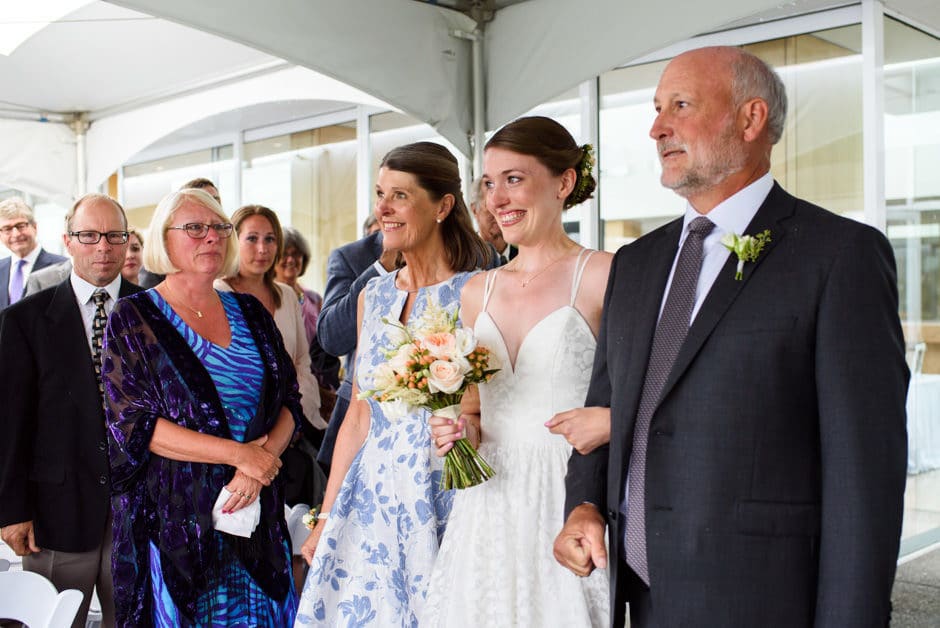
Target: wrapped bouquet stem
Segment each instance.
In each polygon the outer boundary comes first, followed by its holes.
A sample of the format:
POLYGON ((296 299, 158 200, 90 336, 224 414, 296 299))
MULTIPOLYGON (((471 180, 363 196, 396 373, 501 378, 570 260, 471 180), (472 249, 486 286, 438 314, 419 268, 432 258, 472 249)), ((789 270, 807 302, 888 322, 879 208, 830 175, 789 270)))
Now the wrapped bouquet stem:
MULTIPOLYGON (((493 470, 477 451, 468 439, 464 437, 454 442, 453 447, 445 454, 444 467, 441 484, 445 490, 456 488, 464 488, 477 485, 491 478, 494 474, 493 470)), ((433 415, 450 419, 457 421, 460 414, 460 403, 440 408, 430 408, 433 415)))
MULTIPOLYGON (((460 401, 469 386, 488 381, 499 369, 491 352, 477 343, 472 331, 457 326, 458 311, 448 312, 429 297, 427 306, 421 316, 405 325, 397 321, 382 319, 388 328, 386 334, 393 346, 385 351, 387 361, 376 368, 373 374, 373 389, 362 391, 359 398, 372 398, 381 403, 426 408, 434 415, 458 419, 460 401)), ((457 440, 445 457, 441 484, 444 489, 461 489, 480 484, 493 476, 494 472, 467 439, 457 440)))

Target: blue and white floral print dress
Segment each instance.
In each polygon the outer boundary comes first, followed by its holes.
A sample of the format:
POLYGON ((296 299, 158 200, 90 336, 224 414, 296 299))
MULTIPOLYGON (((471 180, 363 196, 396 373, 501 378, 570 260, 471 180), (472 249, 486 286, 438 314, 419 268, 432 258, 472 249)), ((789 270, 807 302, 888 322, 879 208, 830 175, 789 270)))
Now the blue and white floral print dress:
MULTIPOLYGON (((303 591, 295 626, 416 626, 424 605, 429 581, 453 494, 439 490, 441 464, 430 448, 429 412, 420 410, 399 418, 386 416, 379 404, 370 399, 370 428, 363 445, 352 462, 327 519, 303 591)), ((372 280, 365 289, 364 313, 356 367, 356 380, 361 391, 371 389, 373 368, 386 360, 382 350, 391 347, 382 318, 399 320, 408 295, 395 287, 396 272, 372 280)), ((459 273, 444 282, 418 290, 410 316, 419 318, 426 307, 429 298, 451 311, 458 307, 460 292, 471 274, 459 273)))

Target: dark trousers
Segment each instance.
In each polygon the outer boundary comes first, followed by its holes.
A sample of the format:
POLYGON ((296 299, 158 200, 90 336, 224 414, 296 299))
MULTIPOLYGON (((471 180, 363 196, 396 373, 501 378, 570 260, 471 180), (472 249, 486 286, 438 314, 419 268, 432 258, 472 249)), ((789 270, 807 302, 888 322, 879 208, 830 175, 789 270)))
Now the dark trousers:
MULTIPOLYGON (((618 564, 617 581, 617 600, 626 600, 630 618, 630 628, 652 628, 656 626, 652 611, 650 589, 625 562, 621 557, 618 564)), ((624 608, 618 604, 614 611, 614 626, 624 626, 624 608)))
POLYGON ((333 450, 335 445, 339 430, 349 406, 350 400, 340 395, 337 395, 336 402, 330 419, 318 454, 317 459, 326 474, 329 475, 329 471, 332 459, 333 450))

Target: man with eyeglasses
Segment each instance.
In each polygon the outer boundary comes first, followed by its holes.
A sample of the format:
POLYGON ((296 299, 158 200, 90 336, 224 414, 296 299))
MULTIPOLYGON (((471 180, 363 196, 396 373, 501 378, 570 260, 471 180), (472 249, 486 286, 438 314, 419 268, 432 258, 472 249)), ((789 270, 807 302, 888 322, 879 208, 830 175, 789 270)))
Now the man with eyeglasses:
POLYGON ((0 260, 0 310, 20 300, 24 295, 27 279, 33 271, 66 261, 65 257, 47 252, 39 246, 36 239, 37 231, 32 209, 21 198, 11 198, 0 202, 0 239, 13 256, 0 260))
POLYGON ((72 626, 84 626, 92 592, 97 587, 105 626, 114 624, 113 588, 110 569, 111 541, 109 464, 101 381, 101 343, 107 318, 117 299, 138 292, 140 288, 123 280, 120 273, 125 257, 128 239, 126 216, 120 204, 106 196, 94 193, 81 198, 66 216, 64 241, 72 260, 72 272, 62 283, 29 296, 6 309, 0 316, 0 445, 0 536, 23 560, 23 568, 47 576, 58 589, 79 588, 85 597, 72 626))

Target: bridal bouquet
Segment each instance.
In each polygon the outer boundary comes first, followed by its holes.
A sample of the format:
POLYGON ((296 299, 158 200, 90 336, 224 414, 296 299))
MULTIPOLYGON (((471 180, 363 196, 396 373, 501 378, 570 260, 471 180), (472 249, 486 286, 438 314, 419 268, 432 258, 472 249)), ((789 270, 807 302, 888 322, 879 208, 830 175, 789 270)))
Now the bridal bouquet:
MULTIPOLYGON (((460 401, 469 385, 488 381, 499 369, 494 356, 487 348, 478 345, 471 330, 457 327, 458 311, 449 312, 429 298, 427 306, 422 315, 405 326, 399 322, 382 318, 394 347, 385 351, 387 361, 376 368, 373 375, 374 389, 360 392, 359 399, 372 398, 381 403, 387 415, 402 415, 416 407, 428 408, 434 415, 457 419, 459 415, 460 401)), ((493 476, 494 472, 466 438, 461 438, 446 455, 441 485, 443 489, 460 489, 478 485, 493 476)))

